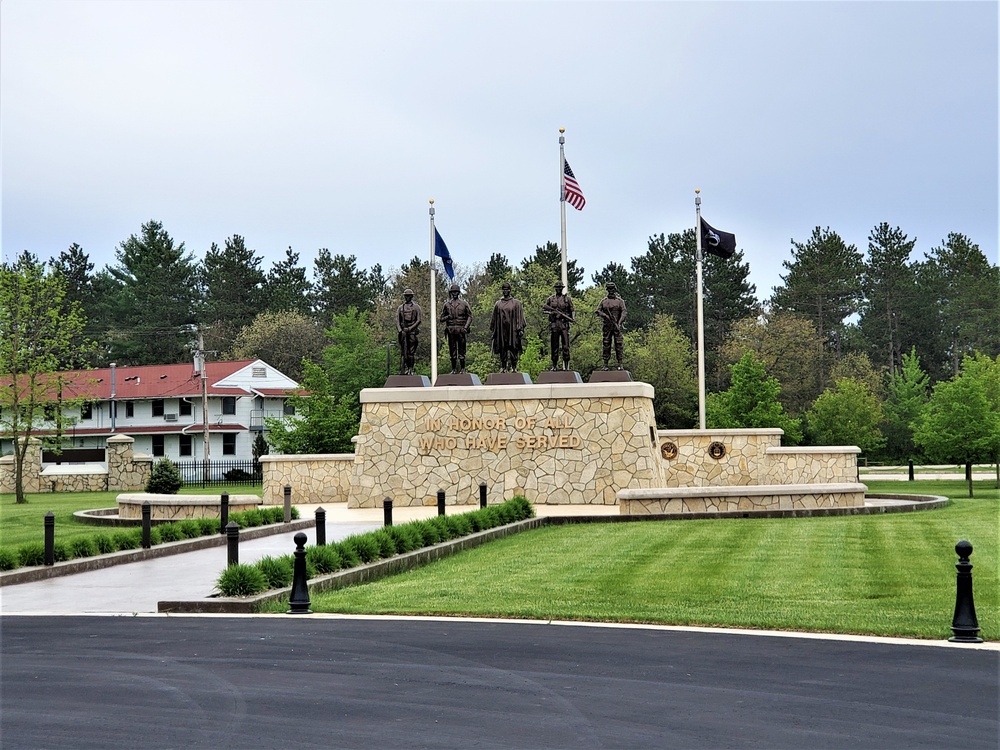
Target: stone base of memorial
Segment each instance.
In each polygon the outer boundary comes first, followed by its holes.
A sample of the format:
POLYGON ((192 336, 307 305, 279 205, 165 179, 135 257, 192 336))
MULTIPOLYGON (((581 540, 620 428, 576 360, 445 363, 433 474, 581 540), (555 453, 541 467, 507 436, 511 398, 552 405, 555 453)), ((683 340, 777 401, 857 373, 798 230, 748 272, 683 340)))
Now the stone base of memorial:
POLYGON ((487 376, 486 385, 491 386, 531 385, 532 381, 529 373, 519 372, 501 372, 499 373, 492 373, 487 376))
POLYGON ((430 379, 426 376, 420 375, 391 375, 386 381, 383 387, 387 388, 431 387, 430 379))
POLYGON ((438 490, 445 491, 447 504, 478 503, 480 482, 485 482, 491 504, 521 494, 534 503, 573 503, 615 505, 618 490, 651 488, 661 485, 660 456, 653 407, 653 387, 646 383, 626 382, 603 384, 565 384, 480 387, 366 389, 361 391, 362 414, 351 473, 349 507, 380 507, 387 496, 396 506, 435 505, 438 490))
POLYGON ((453 386, 477 386, 481 385, 481 381, 477 374, 466 373, 451 373, 438 376, 434 383, 434 387, 453 386))
POLYGON ((594 370, 590 377, 588 383, 615 383, 632 382, 632 377, 630 372, 626 370, 594 370))
POLYGON ((538 384, 560 384, 583 383, 582 378, 579 372, 573 371, 550 370, 540 372, 537 380, 538 384))

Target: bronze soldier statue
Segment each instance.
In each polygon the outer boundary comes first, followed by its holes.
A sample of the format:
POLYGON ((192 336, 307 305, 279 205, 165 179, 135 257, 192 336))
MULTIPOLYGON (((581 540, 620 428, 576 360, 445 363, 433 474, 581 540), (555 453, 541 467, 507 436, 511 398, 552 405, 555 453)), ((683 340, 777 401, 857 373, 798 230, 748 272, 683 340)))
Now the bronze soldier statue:
POLYGON ((445 327, 447 336, 452 373, 464 373, 466 369, 466 349, 467 335, 471 329, 472 311, 466 300, 460 298, 460 287, 456 284, 452 284, 449 291, 449 299, 445 301, 441 315, 441 319, 445 327))
POLYGON ((523 334, 526 324, 521 302, 511 296, 511 285, 506 281, 502 286, 502 298, 495 303, 490 323, 492 352, 500 358, 501 372, 513 372, 523 351, 522 341, 523 334))
POLYGON ((606 284, 607 297, 601 301, 595 312, 603 321, 603 349, 602 356, 604 364, 603 370, 608 370, 612 340, 614 343, 615 353, 618 371, 622 369, 623 355, 623 325, 627 312, 625 303, 617 294, 617 286, 613 281, 606 284))
POLYGON ((570 358, 570 324, 575 322, 573 301, 563 291, 565 287, 560 281, 554 284, 555 293, 548 298, 541 309, 549 316, 551 360, 551 369, 556 371, 561 351, 562 357, 562 370, 568 370, 570 358))
POLYGON ((408 288, 403 291, 404 301, 397 309, 396 323, 398 335, 398 340, 401 356, 401 375, 413 375, 418 338, 419 328, 422 321, 422 311, 418 304, 413 301, 414 292, 408 288))

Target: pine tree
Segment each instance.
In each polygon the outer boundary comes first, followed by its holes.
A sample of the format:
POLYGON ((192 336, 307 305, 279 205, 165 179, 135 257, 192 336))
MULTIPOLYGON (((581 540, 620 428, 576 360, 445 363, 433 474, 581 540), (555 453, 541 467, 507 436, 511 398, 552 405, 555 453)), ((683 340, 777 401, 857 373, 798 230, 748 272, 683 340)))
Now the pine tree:
POLYGON ((289 247, 283 260, 274 262, 267 276, 264 302, 267 310, 274 312, 295 311, 305 315, 311 315, 311 294, 312 290, 305 267, 299 265, 299 255, 289 247))
POLYGON ((870 355, 877 362, 884 363, 890 375, 898 372, 901 365, 905 339, 909 340, 908 311, 915 301, 916 291, 913 269, 908 261, 917 240, 911 240, 897 227, 892 229, 884 222, 874 228, 868 238, 868 259, 861 278, 864 301, 861 308, 860 328, 870 355))
POLYGON ((262 311, 266 277, 261 268, 263 258, 246 246, 243 236, 235 235, 226 239, 223 250, 213 243, 205 258, 203 266, 203 281, 205 293, 205 307, 203 321, 208 324, 209 335, 205 337, 208 349, 223 351, 229 348, 242 327, 262 311))

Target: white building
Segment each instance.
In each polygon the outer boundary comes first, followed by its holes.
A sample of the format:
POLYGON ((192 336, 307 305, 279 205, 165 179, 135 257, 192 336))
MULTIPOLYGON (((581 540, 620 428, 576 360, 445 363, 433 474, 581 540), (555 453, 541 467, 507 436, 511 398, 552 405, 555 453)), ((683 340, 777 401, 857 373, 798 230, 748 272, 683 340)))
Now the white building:
MULTIPOLYGON (((262 360, 244 360, 232 362, 208 362, 203 376, 192 363, 131 367, 116 367, 60 373, 66 398, 86 398, 83 406, 65 409, 62 416, 64 448, 105 448, 107 437, 127 434, 135 439, 134 451, 179 462, 206 459, 251 460, 254 438, 265 430, 264 417, 279 417, 290 412, 285 397, 300 390, 297 383, 262 360)), ((13 449, 11 437, 0 435, 0 454, 10 453, 13 449)))

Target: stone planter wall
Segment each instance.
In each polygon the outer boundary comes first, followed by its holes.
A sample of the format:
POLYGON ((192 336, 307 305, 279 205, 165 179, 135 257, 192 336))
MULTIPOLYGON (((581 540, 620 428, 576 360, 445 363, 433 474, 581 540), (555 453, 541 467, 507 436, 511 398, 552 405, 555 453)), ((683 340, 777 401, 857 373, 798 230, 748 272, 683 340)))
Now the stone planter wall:
MULTIPOLYGON (((114 435, 107 439, 107 462, 99 464, 73 464, 51 465, 42 468, 42 454, 40 442, 34 439, 30 441, 25 458, 23 479, 24 491, 30 493, 81 491, 132 491, 144 489, 152 472, 152 456, 133 454, 134 439, 126 435, 114 435)), ((15 492, 14 456, 0 457, 0 492, 15 492)))

